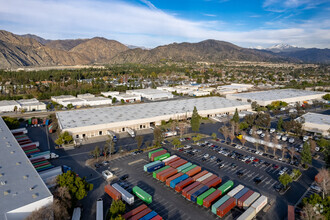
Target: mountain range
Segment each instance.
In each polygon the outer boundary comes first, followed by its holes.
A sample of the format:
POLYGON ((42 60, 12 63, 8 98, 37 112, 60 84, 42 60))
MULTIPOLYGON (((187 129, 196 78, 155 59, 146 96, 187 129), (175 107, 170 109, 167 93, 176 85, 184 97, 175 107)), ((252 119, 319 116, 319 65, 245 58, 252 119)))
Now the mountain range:
POLYGON ((197 62, 201 61, 208 62, 219 62, 227 60, 238 61, 282 62, 292 62, 301 63, 305 62, 312 63, 330 63, 330 49, 318 49, 314 48, 308 49, 289 46, 279 46, 263 50, 242 48, 228 42, 213 40, 207 40, 196 43, 174 43, 157 47, 152 49, 141 48, 129 45, 125 45, 115 40, 110 40, 100 37, 96 37, 89 39, 51 40, 47 40, 33 34, 18 35, 5 31, 0 31, 0 68, 15 68, 25 66, 59 66, 74 65, 97 64, 145 63, 156 63, 162 61, 189 62, 197 62))

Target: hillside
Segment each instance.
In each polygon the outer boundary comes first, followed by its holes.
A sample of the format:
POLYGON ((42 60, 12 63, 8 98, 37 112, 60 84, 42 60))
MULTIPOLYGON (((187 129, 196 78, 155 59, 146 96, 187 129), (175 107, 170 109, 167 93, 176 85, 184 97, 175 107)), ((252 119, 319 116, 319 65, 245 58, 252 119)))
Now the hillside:
POLYGON ((321 63, 330 64, 330 49, 326 49, 310 48, 311 49, 297 50, 298 51, 284 52, 278 53, 279 55, 289 57, 295 58, 301 60, 306 63, 321 63))

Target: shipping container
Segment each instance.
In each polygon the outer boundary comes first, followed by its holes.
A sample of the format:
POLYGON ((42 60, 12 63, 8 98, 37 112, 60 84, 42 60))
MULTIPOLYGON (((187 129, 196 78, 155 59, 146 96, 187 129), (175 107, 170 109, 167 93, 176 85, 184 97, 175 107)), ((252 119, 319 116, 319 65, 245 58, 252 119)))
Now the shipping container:
POLYGON ((215 191, 203 200, 203 206, 207 208, 209 208, 213 202, 217 200, 219 197, 220 199, 221 193, 221 191, 219 190, 217 190, 215 191))
POLYGON ((143 217, 138 220, 149 220, 158 215, 155 211, 153 211, 149 213, 143 217))
POLYGON ((200 182, 203 183, 201 184, 207 185, 205 184, 211 181, 216 178, 217 178, 217 176, 213 174, 212 176, 211 174, 211 176, 207 178, 200 182))
POLYGON ((177 168, 178 172, 180 172, 188 167, 192 165, 192 163, 190 162, 187 163, 177 168))
POLYGON ((149 152, 148 155, 149 160, 150 159, 152 154, 165 149, 162 148, 160 148, 149 152))
POLYGON ((188 177, 188 178, 181 182, 176 185, 175 188, 176 192, 181 192, 183 188, 187 186, 193 182, 193 179, 190 177, 188 177))
POLYGON ((170 157, 170 153, 167 153, 163 154, 154 158, 154 161, 156 161, 160 160, 161 161, 169 157, 170 157))
MULTIPOLYGON (((181 158, 177 156, 178 157, 172 158, 172 159, 165 162, 165 165, 170 165, 170 164, 175 162, 181 159, 181 158)), ((168 159, 168 158, 167 157, 167 159, 168 159)))
POLYGON ((211 209, 214 214, 217 214, 217 208, 219 207, 227 201, 230 197, 226 195, 225 195, 215 203, 213 204, 211 209))
POLYGON ((141 205, 134 209, 126 213, 122 216, 124 219, 127 219, 133 216, 147 208, 149 208, 144 204, 141 205))
POLYGON ((177 170, 175 169, 172 170, 163 174, 159 176, 159 180, 163 182, 164 182, 169 178, 174 175, 177 174, 177 170))
POLYGON ((212 173, 208 173, 204 175, 196 180, 197 182, 201 182, 206 179, 213 175, 212 173))
POLYGON ((254 192, 250 197, 243 202, 243 209, 247 209, 253 202, 259 198, 260 194, 256 192, 254 192))
POLYGON ((291 220, 295 220, 295 207, 291 205, 288 205, 288 218, 286 219, 291 220))
POLYGON ((163 160, 162 162, 166 163, 167 162, 168 162, 173 159, 178 157, 176 156, 178 155, 174 155, 170 156, 170 157, 163 160))
POLYGON ((185 173, 187 174, 187 175, 191 177, 199 173, 200 171, 201 173, 201 167, 200 166, 196 166, 196 167, 192 169, 185 173))
POLYGON ((171 188, 175 188, 176 185, 181 182, 188 178, 188 175, 185 174, 181 176, 175 179, 174 179, 170 182, 170 186, 171 188))
POLYGON ((221 218, 225 216, 230 210, 236 206, 236 202, 235 198, 229 198, 228 200, 219 207, 217 209, 217 215, 221 218))
POLYGON ((197 197, 204 193, 205 192, 210 188, 208 187, 204 185, 204 186, 195 192, 191 195, 191 201, 193 202, 197 202, 197 197))
POLYGON ((170 186, 171 181, 175 179, 184 175, 183 173, 178 173, 166 179, 166 186, 167 186, 171 187, 170 186))
POLYGON ((217 185, 221 184, 222 180, 220 177, 216 177, 216 178, 206 183, 205 185, 209 187, 209 188, 219 186, 217 185))
POLYGON ((255 192, 251 190, 248 191, 248 192, 244 194, 241 198, 239 198, 237 202, 237 206, 242 209, 243 207, 243 203, 255 192))
POLYGON ((113 200, 117 200, 121 199, 121 195, 115 188, 110 185, 105 185, 104 190, 113 200))
POLYGON ((141 218, 151 212, 153 211, 151 209, 147 207, 147 208, 143 210, 135 215, 129 218, 129 220, 137 220, 141 218))
POLYGON ((187 197, 186 198, 191 201, 191 196, 200 189, 204 187, 205 186, 201 184, 197 186, 188 192, 187 193, 187 197))
POLYGON ((96 220, 102 220, 104 219, 103 206, 103 200, 104 199, 100 198, 97 200, 96 207, 96 220))
POLYGON ((152 201, 152 196, 147 193, 139 187, 138 186, 134 186, 132 190, 135 195, 140 198, 140 199, 148 204, 150 204, 152 201))
POLYGON ((194 181, 195 181, 201 177, 207 174, 209 172, 205 170, 193 176, 192 177, 194 181))
POLYGON ((134 196, 123 188, 116 183, 111 186, 116 189, 121 195, 122 199, 123 200, 130 205, 132 205, 134 202, 134 196))
POLYGON ((30 119, 32 118, 28 119, 28 125, 31 125, 32 123, 32 119, 30 119))
POLYGON ((238 220, 252 220, 256 215, 255 209, 251 207, 249 208, 242 214, 236 219, 238 220))
POLYGON ((197 204, 201 206, 203 205, 203 200, 213 193, 213 192, 217 190, 215 188, 211 188, 209 189, 208 190, 197 197, 197 204))
POLYGON ((147 172, 152 173, 150 172, 154 172, 154 171, 159 169, 165 166, 165 163, 161 162, 160 163, 150 166, 147 168, 147 172))
POLYGON ((195 182, 193 183, 188 186, 186 186, 186 187, 182 189, 182 196, 187 197, 187 192, 188 192, 197 186, 200 185, 200 182, 195 182))
POLYGON ((161 171, 160 172, 156 174, 156 179, 158 179, 159 181, 160 177, 161 176, 166 173, 174 170, 177 170, 171 167, 168 168, 168 169, 161 171))
POLYGON ((163 218, 159 215, 156 216, 150 220, 163 220, 163 218))
POLYGON ((156 178, 158 173, 159 173, 169 168, 170 168, 170 166, 166 166, 164 167, 163 167, 153 172, 153 178, 157 179, 156 178))
POLYGON ((150 160, 152 161, 156 161, 154 159, 161 155, 168 153, 167 152, 167 150, 162 150, 157 152, 156 152, 151 155, 150 160))
POLYGON ((187 163, 187 161, 183 159, 181 159, 177 161, 168 165, 172 166, 170 167, 177 168, 187 163))
POLYGON ((235 195, 244 188, 244 186, 240 184, 237 186, 229 192, 228 193, 227 195, 231 197, 233 197, 235 195))
POLYGON ((238 199, 245 195, 250 189, 246 187, 244 187, 241 191, 236 194, 233 198, 235 198, 236 202, 235 200, 236 204, 237 204, 238 199))
POLYGON ((192 165, 188 167, 181 171, 182 173, 186 173, 191 170, 195 168, 196 167, 198 166, 196 165, 192 165))
POLYGON ((250 206, 256 210, 256 214, 257 213, 266 206, 267 202, 268 202, 268 198, 266 196, 262 196, 256 200, 256 201, 250 206))
POLYGON ((149 163, 145 165, 144 166, 144 171, 147 172, 147 168, 156 164, 158 164, 162 162, 160 161, 156 161, 154 162, 149 163))

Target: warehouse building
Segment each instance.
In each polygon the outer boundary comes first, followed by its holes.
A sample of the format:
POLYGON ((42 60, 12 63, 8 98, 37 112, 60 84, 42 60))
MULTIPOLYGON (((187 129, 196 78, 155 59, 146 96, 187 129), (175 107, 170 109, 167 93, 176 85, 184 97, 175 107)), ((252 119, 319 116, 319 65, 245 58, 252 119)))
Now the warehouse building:
POLYGON ((117 91, 110 91, 106 92, 101 92, 101 96, 102 95, 105 97, 113 97, 115 95, 119 95, 119 92, 117 91))
POLYGON ((162 90, 154 89, 140 89, 136 90, 128 90, 127 89, 126 94, 136 95, 142 97, 140 98, 145 98, 152 101, 161 100, 170 99, 174 97, 172 93, 163 91, 162 90))
POLYGON ((137 130, 145 129, 151 126, 161 124, 162 119, 163 120, 167 121, 171 119, 181 119, 184 117, 191 117, 194 106, 196 106, 199 114, 204 117, 212 117, 218 114, 230 114, 234 113, 236 108, 240 111, 252 110, 250 104, 234 100, 230 100, 219 97, 209 97, 205 98, 199 98, 180 100, 165 101, 154 103, 148 103, 99 108, 66 111, 64 112, 57 112, 56 114, 61 131, 67 131, 72 134, 74 138, 88 138, 98 136, 107 135, 108 130, 120 133, 120 132, 124 132, 129 128, 137 130))
POLYGON ((0 118, 0 184, 0 219, 7 220, 20 220, 24 219, 34 211, 53 202, 53 196, 49 190, 16 140, 11 132, 6 125, 2 118, 0 118))
POLYGON ((309 112, 301 116, 300 118, 296 119, 297 120, 302 120, 303 124, 303 129, 306 131, 314 133, 321 134, 324 136, 329 136, 330 124, 330 116, 322 114, 314 113, 309 112))
POLYGON ((112 100, 108 98, 102 97, 94 97, 96 96, 88 93, 87 94, 83 94, 77 95, 77 99, 75 96, 67 95, 57 96, 53 96, 52 95, 51 100, 56 102, 66 107, 70 104, 71 104, 76 107, 87 106, 109 105, 113 104, 112 103, 112 100))
POLYGON ((217 92, 221 95, 231 94, 243 92, 248 91, 248 90, 253 88, 255 86, 251 84, 239 84, 233 83, 229 85, 218 86, 217 88, 217 92))
POLYGON ((323 98, 321 97, 327 93, 322 92, 318 92, 302 90, 294 89, 283 89, 281 90, 273 90, 253 92, 246 93, 230 94, 226 95, 226 98, 232 100, 237 100, 247 102, 254 102, 254 100, 258 104, 262 106, 266 106, 270 104, 275 101, 281 101, 289 103, 294 103, 298 102, 301 103, 305 101, 319 100, 323 98))
POLYGON ((46 104, 38 101, 38 100, 34 98, 32 99, 23 99, 15 101, 16 100, 8 100, 10 101, 4 100, 5 101, 0 101, 0 112, 12 112, 16 109, 18 111, 22 110, 23 109, 26 111, 39 111, 46 110, 46 104))
POLYGON ((117 95, 112 95, 112 97, 117 99, 117 101, 125 100, 123 101, 127 103, 140 102, 141 100, 141 96, 132 94, 121 93, 117 95))

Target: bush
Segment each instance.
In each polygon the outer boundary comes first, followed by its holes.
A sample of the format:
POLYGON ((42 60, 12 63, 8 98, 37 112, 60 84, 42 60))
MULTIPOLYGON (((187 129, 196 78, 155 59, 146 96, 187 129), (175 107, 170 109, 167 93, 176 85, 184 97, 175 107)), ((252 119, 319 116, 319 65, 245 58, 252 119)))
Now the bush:
POLYGON ((60 134, 59 138, 54 142, 58 145, 67 144, 71 144, 73 142, 73 138, 72 135, 68 134, 70 133, 66 131, 65 132, 60 134))
POLYGON ((3 117, 4 122, 5 122, 9 129, 16 129, 18 128, 20 124, 17 118, 3 117))

